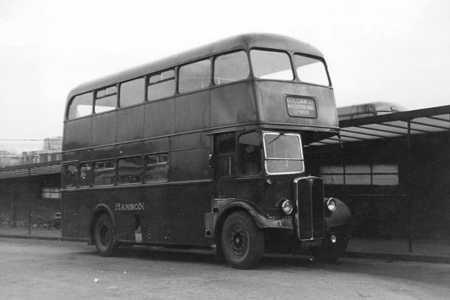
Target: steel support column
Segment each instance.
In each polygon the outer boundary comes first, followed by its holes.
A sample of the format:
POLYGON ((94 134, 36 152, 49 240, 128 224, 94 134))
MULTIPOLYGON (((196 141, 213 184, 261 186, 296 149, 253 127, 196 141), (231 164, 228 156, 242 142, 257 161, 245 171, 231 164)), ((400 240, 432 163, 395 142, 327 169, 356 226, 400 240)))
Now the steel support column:
POLYGON ((407 123, 407 167, 406 171, 407 177, 406 191, 408 210, 408 251, 413 253, 412 236, 412 217, 413 211, 412 198, 412 194, 411 190, 412 186, 412 181, 411 168, 412 164, 411 143, 411 120, 409 119, 407 123))

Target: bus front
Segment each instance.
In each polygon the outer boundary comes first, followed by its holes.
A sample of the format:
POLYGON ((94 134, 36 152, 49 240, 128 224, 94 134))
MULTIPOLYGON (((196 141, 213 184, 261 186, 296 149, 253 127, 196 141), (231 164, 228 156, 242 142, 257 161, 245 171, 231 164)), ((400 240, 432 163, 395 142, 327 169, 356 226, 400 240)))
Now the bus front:
MULTIPOLYGON (((238 159, 242 175, 235 182, 237 192, 233 201, 242 202, 242 207, 249 210, 257 226, 264 234, 264 246, 258 245, 258 233, 253 237, 238 230, 228 232, 227 218, 222 226, 222 249, 228 261, 237 267, 249 264, 258 257, 258 253, 263 246, 265 252, 307 251, 319 259, 334 261, 343 255, 349 239, 350 210, 343 202, 335 198, 324 198, 324 187, 320 177, 312 176, 319 167, 304 158, 304 146, 334 135, 338 134, 338 117, 333 92, 325 61, 319 52, 306 54, 300 51, 262 48, 256 47, 249 50, 259 125, 256 130, 238 133, 238 159), (245 255, 239 252, 245 242, 248 249, 253 242, 255 255, 245 255), (259 180, 255 179, 257 174, 261 174, 259 180)), ((239 217, 232 215, 238 220, 230 225, 240 229, 239 217)))
POLYGON ((311 249, 316 257, 335 260, 342 255, 348 241, 348 227, 350 212, 344 203, 334 198, 325 198, 322 179, 313 175, 318 168, 310 161, 305 161, 303 146, 336 134, 338 130, 337 110, 330 78, 324 58, 318 52, 288 51, 270 49, 250 49, 250 57, 255 83, 259 112, 262 125, 262 138, 264 154, 264 170, 271 185, 267 190, 265 200, 272 203, 276 200, 282 214, 292 216, 296 238, 302 248, 311 249), (281 186, 286 187, 289 181, 288 190, 279 190, 281 186))
POLYGON ((303 147, 321 139, 337 134, 338 130, 337 110, 330 78, 324 58, 317 53, 313 53, 257 48, 249 52, 255 83, 256 97, 262 129, 263 163, 268 185, 261 205, 272 211, 275 216, 283 215, 291 217, 296 244, 301 248, 312 250, 315 257, 335 260, 344 253, 348 240, 350 213, 348 207, 337 198, 325 198, 322 179, 313 175, 318 168, 312 162, 305 160, 303 147), (274 200, 279 209, 278 215, 274 211, 274 200))

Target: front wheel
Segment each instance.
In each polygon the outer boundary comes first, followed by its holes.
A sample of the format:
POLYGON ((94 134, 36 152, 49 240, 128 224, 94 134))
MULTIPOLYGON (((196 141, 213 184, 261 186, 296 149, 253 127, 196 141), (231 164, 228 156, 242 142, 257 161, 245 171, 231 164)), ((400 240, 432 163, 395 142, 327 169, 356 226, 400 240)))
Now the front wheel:
POLYGON ((263 256, 264 252, 264 232, 258 228, 251 217, 246 212, 239 211, 231 214, 227 217, 223 225, 221 235, 221 244, 223 255, 228 263, 234 268, 247 269, 255 267, 263 256))
POLYGON ((96 220, 94 226, 94 233, 93 231, 94 238, 94 242, 98 252, 102 256, 112 256, 117 248, 117 242, 115 238, 115 234, 114 227, 113 223, 109 215, 105 214, 101 214, 96 220))

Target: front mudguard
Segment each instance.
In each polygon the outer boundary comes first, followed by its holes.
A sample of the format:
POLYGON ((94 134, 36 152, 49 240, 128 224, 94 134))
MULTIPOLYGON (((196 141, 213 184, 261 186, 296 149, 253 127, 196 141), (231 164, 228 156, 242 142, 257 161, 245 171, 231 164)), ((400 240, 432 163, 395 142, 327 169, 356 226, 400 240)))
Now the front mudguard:
MULTIPOLYGON (((337 228, 341 228, 345 229, 346 233, 350 235, 352 221, 352 217, 351 212, 348 206, 342 201, 336 198, 334 198, 336 205, 336 210, 332 212, 327 210, 325 217, 327 232, 332 232, 337 228)), ((328 199, 325 199, 325 203, 326 201, 328 199)))
POLYGON ((228 198, 230 199, 214 199, 212 205, 212 212, 205 214, 205 222, 206 226, 205 233, 206 237, 214 238, 220 234, 221 227, 227 216, 235 211, 242 210, 248 213, 253 219, 257 227, 261 229, 273 228, 282 229, 293 230, 293 226, 292 217, 290 216, 275 218, 266 214, 256 205, 252 202, 240 199, 228 198))

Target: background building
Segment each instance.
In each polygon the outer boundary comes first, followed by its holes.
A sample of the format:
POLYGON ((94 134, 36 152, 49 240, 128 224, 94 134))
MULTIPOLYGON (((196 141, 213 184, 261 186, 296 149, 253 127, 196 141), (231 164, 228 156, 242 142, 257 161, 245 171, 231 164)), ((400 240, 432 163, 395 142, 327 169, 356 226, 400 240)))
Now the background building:
POLYGON ((2 150, 0 150, 0 168, 4 167, 13 166, 21 163, 22 161, 22 156, 8 151, 2 150))

